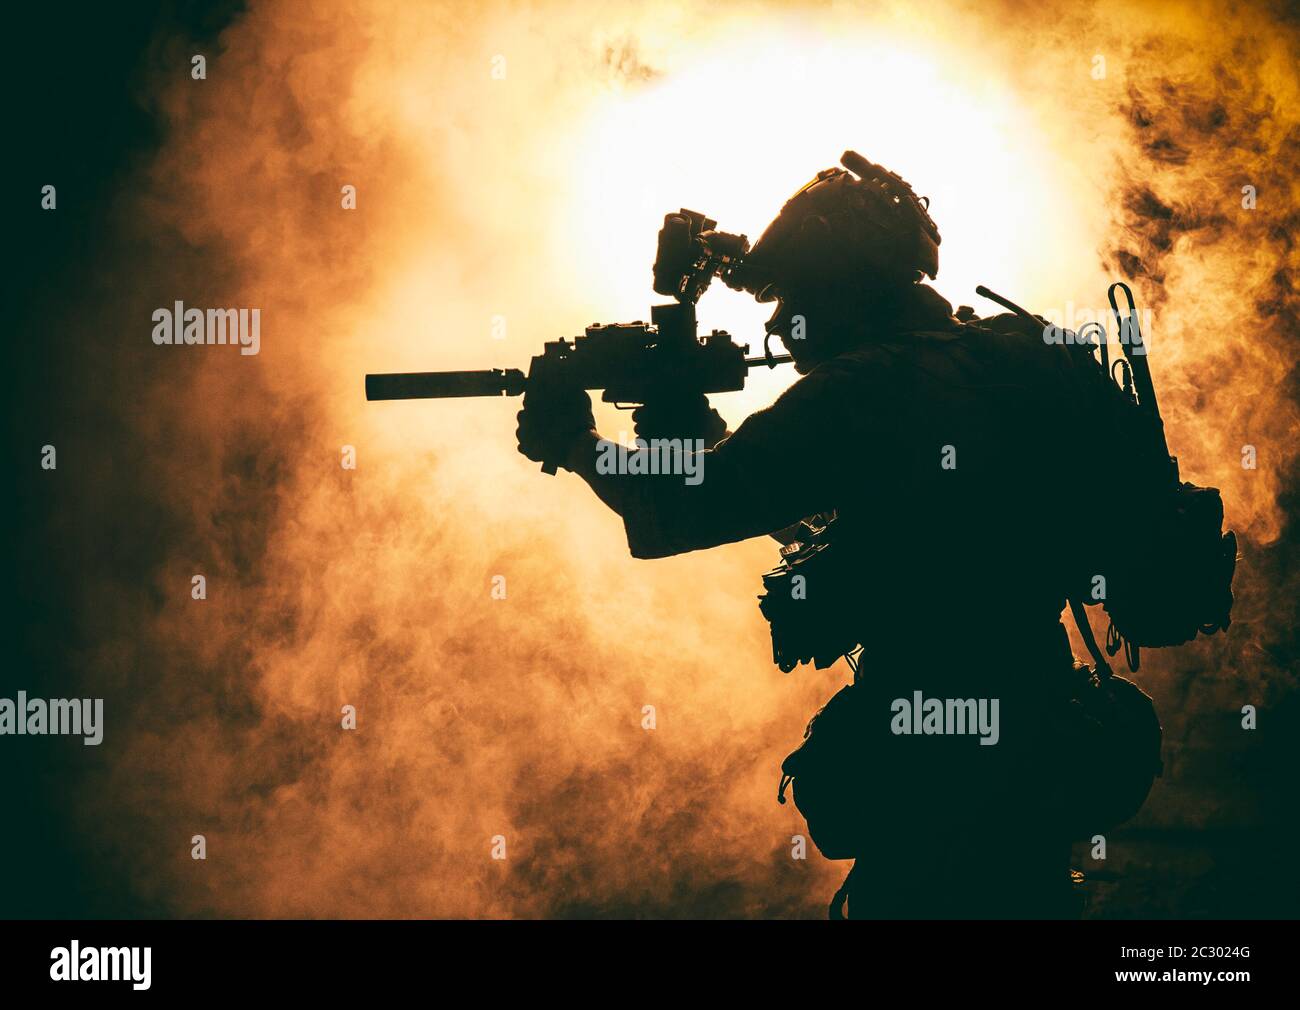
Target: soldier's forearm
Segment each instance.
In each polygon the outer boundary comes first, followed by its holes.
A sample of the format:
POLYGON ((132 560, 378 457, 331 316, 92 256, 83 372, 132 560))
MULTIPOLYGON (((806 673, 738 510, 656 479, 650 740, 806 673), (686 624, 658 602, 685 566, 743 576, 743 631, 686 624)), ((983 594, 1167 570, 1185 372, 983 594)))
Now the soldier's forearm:
POLYGON ((612 444, 591 430, 572 442, 563 466, 584 479, 601 501, 622 518, 632 556, 639 558, 657 558, 716 545, 734 537, 716 537, 709 529, 719 510, 710 506, 703 490, 682 479, 653 479, 643 471, 626 472, 623 468, 599 464, 602 457, 608 462, 612 444))
POLYGON ((562 465, 582 478, 602 502, 621 517, 625 515, 630 499, 626 474, 603 473, 598 470, 597 463, 602 439, 596 431, 590 430, 578 437, 571 446, 568 454, 562 465))

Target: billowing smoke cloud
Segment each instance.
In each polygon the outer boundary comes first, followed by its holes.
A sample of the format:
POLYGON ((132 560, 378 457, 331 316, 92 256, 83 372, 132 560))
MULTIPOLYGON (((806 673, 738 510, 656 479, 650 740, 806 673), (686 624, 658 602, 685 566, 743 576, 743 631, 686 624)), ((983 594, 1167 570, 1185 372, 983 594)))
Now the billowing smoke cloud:
MULTIPOLYGON (((1231 857, 1268 865, 1291 817, 1288 783, 1295 770, 1297 628, 1300 624, 1294 521, 1300 435, 1300 297, 1295 281, 1300 261, 1295 239, 1300 213, 1300 126, 1295 23, 1275 23, 1265 8, 1163 13, 1133 51, 1144 72, 1132 76, 1115 110, 1124 123, 1114 174, 1115 229, 1098 251, 1115 276, 1131 278, 1158 323, 1152 354, 1171 446, 1180 457, 1184 479, 1220 487, 1241 543, 1232 634, 1195 647, 1148 657, 1146 684, 1154 677, 1166 732, 1167 775, 1142 823, 1194 829, 1259 828, 1270 842, 1231 857), (1260 708, 1269 724, 1263 738, 1241 731, 1243 705, 1260 708)), ((1269 904, 1267 876, 1244 885, 1210 869, 1197 887, 1241 889, 1241 908, 1269 904)), ((1205 898, 1194 889, 1147 898, 1147 913, 1205 914, 1205 898)), ((1212 862, 1202 856, 1196 871, 1184 864, 1170 872, 1168 852, 1153 855, 1155 879, 1194 876, 1212 862)))
MULTIPOLYGON (((97 308, 113 341, 99 353, 86 446, 104 446, 97 531, 115 545, 78 606, 87 681, 109 695, 111 716, 100 767, 81 782, 86 829, 141 902, 171 914, 265 916, 816 916, 845 866, 789 857, 798 814, 775 803, 776 769, 810 714, 846 675, 779 675, 753 597, 773 550, 760 542, 649 564, 628 559, 619 523, 569 478, 545 479, 512 452, 513 401, 366 405, 363 372, 523 365, 540 344, 629 307, 584 282, 623 247, 642 249, 641 299, 647 298, 654 231, 579 248, 563 227, 578 206, 599 217, 619 179, 575 193, 594 136, 586 127, 595 104, 628 101, 766 30, 800 46, 801 32, 886 32, 959 78, 1025 94, 1024 144, 1050 152, 1091 141, 1075 164, 1043 155, 1000 192, 1010 229, 1042 228, 1041 243, 1074 243, 1082 275, 1033 278, 1018 300, 1093 297, 1106 274, 1129 275, 1156 318, 1152 363, 1185 478, 1221 486, 1244 545, 1240 608, 1233 638, 1147 660, 1177 754, 1204 763, 1198 718, 1223 746, 1240 704, 1271 705, 1294 686, 1278 657, 1294 653, 1294 556, 1285 516, 1296 486, 1296 30, 1261 6, 1232 18, 1098 8, 1044 26, 957 6, 937 37, 934 15, 770 6, 709 23, 686 7, 595 14, 588 4, 493 7, 255 3, 222 33, 201 82, 187 77, 192 47, 177 39, 159 47, 149 93, 167 128, 161 149, 120 197, 123 264, 107 267, 114 295, 97 308), (261 354, 249 358, 228 347, 154 347, 149 313, 180 299, 193 306, 261 308, 261 354), (1013 199, 1048 180, 1077 194, 1062 216, 1095 222, 1081 234, 1053 235, 1053 221, 1019 221, 1013 199), (207 836, 208 859, 190 859, 191 835, 207 836), (1093 51, 1106 56, 1107 78, 1089 76, 1093 51), (191 599, 192 575, 206 576, 207 600, 191 599), (340 728, 342 706, 356 706, 357 730, 340 728), (1242 445, 1258 449, 1258 468, 1242 469, 1242 445), (356 187, 356 209, 343 209, 343 186, 356 187), (490 858, 498 834, 508 858, 490 858)), ((1176 774, 1145 815, 1153 824, 1210 825, 1232 805, 1221 781, 1176 774)), ((939 189, 981 153, 970 140, 928 172, 939 189)), ((703 95, 682 117, 727 116, 726 95, 703 95)), ((724 151, 698 151, 703 168, 736 173, 724 151)), ((856 95, 869 116, 906 96, 856 95)), ((806 151, 807 176, 839 152, 806 151)), ((855 120, 838 146, 867 148, 855 120)), ((831 51, 851 64, 855 34, 831 51)), ((755 136, 751 158, 783 140, 755 136)), ((762 400, 732 400, 731 421, 762 400)))

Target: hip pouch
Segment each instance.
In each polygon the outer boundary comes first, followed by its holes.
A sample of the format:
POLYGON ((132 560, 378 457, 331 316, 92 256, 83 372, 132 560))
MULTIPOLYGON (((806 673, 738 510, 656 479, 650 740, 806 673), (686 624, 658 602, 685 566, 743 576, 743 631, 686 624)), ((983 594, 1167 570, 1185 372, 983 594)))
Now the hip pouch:
MULTIPOLYGON (((1052 753, 1043 753, 1043 766, 1054 770, 1041 796, 1026 795, 1026 802, 1040 807, 1063 841, 1087 837, 1125 822, 1139 811, 1161 771, 1162 729, 1151 698, 1131 681, 1117 675, 1099 676, 1081 664, 1076 666, 1050 716, 1049 731, 1043 735, 1052 753)), ((854 859, 867 848, 868 830, 879 830, 879 821, 869 815, 874 778, 892 773, 888 768, 871 767, 863 745, 868 717, 866 691, 849 684, 836 693, 809 721, 802 743, 782 761, 778 801, 785 804, 787 788, 807 824, 809 835, 823 856, 829 859, 854 859)))

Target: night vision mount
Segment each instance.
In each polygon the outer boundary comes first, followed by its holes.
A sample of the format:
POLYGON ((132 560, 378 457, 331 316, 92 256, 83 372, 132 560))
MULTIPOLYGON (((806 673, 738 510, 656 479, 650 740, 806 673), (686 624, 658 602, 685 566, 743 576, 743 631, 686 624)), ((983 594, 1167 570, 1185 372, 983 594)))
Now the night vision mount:
POLYGON ((750 247, 746 236, 716 231, 717 222, 701 213, 682 208, 678 213, 666 215, 659 235, 657 255, 653 270, 655 293, 674 297, 681 303, 695 304, 716 275, 737 291, 743 289, 743 277, 736 277, 743 269, 744 258, 750 247))

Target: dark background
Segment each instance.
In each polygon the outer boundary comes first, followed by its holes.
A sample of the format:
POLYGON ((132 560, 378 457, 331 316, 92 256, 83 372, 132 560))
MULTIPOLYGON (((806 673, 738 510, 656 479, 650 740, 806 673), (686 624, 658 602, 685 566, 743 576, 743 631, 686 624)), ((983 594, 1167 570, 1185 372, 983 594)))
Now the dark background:
MULTIPOLYGON (((2 680, 4 697, 24 688, 30 697, 64 696, 81 679, 75 660, 91 629, 79 616, 77 585, 91 568, 117 566, 130 542, 112 541, 89 518, 105 489, 97 485, 93 467, 75 465, 76 430, 82 425, 106 422, 89 408, 83 392, 95 381, 94 332, 51 332, 49 320, 60 318, 68 304, 103 296, 89 289, 86 265, 113 252, 110 221, 116 189, 162 140, 143 81, 158 40, 177 36, 212 40, 243 7, 235 2, 23 5, 8 12, 7 105, 15 117, 8 154, 14 180, 5 217, 10 227, 9 299, 17 324, 11 334, 6 405, 14 510, 4 529, 8 568, 4 611, 12 618, 2 680), (59 446, 59 468, 52 474, 32 465, 47 442, 59 446), (58 211, 45 213, 39 206, 40 186, 57 184, 58 211)), ((77 775, 94 750, 55 737, 4 740, 0 768, 4 792, 0 860, 6 882, 0 889, 0 916, 53 918, 152 915, 160 911, 143 905, 96 865, 96 841, 75 834, 67 815, 77 775)))

